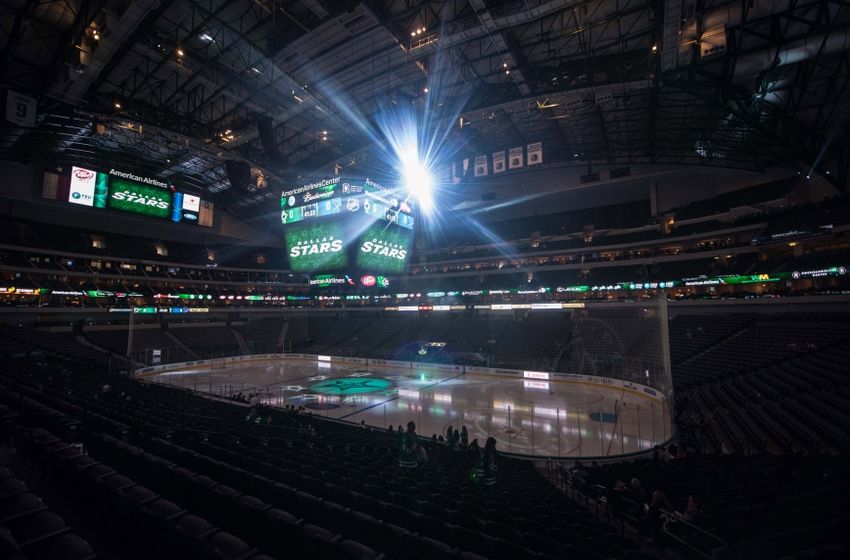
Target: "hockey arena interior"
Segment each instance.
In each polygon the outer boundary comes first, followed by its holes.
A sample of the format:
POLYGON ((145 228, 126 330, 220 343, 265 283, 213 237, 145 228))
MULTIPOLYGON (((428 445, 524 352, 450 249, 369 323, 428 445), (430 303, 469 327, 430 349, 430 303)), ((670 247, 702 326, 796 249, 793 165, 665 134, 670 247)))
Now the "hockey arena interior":
POLYGON ((836 0, 6 0, 0 3, 0 559, 26 560, 270 559, 429 560, 834 560, 850 558, 850 81, 850 4, 836 0))

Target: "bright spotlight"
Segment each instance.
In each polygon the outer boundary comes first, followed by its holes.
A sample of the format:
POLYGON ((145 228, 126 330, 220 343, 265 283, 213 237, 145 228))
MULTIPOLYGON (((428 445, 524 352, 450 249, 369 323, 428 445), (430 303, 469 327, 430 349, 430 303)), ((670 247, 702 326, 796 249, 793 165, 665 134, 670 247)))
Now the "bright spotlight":
POLYGON ((402 161, 402 168, 403 184, 406 191, 418 204, 422 210, 426 212, 431 209, 433 202, 433 188, 431 175, 424 162, 420 160, 415 150, 409 150, 405 155, 402 161))

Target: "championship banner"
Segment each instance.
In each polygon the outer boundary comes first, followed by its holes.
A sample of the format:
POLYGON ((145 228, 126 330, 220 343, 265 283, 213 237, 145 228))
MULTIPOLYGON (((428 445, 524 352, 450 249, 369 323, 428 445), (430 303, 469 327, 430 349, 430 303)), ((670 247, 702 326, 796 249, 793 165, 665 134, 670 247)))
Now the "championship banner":
POLYGON ((523 147, 512 147, 509 152, 509 160, 508 169, 516 169, 524 167, 523 147))
POLYGON ((542 142, 536 142, 527 145, 528 161, 529 166, 540 164, 543 162, 542 156, 543 155, 542 148, 542 142))
POLYGON ((506 170, 505 163, 506 155, 504 150, 493 153, 493 170, 494 174, 502 173, 506 170))
POLYGON ((480 155, 475 157, 474 170, 474 176, 476 177, 487 176, 488 174, 487 155, 480 155))
POLYGON ((467 174, 469 170, 469 165, 470 161, 469 158, 464 158, 462 161, 459 170, 456 162, 452 162, 452 184, 459 184, 467 174))

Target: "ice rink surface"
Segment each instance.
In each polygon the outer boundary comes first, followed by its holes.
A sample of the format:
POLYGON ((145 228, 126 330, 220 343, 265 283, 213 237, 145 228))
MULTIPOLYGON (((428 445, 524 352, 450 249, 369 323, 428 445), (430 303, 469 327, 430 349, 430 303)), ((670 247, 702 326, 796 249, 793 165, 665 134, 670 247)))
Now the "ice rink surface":
POLYGON ((563 381, 542 381, 447 371, 424 367, 413 369, 366 366, 334 366, 324 363, 287 361, 228 365, 226 369, 196 369, 176 370, 156 375, 148 380, 221 395, 260 393, 262 402, 274 406, 293 405, 304 406, 313 414, 383 429, 390 425, 397 427, 413 419, 421 436, 445 435, 447 427, 467 427, 470 441, 477 438, 482 445, 488 436, 496 437, 500 451, 543 456, 567 456, 584 457, 618 455, 651 448, 670 437, 670 417, 666 406, 638 393, 618 388, 563 381))

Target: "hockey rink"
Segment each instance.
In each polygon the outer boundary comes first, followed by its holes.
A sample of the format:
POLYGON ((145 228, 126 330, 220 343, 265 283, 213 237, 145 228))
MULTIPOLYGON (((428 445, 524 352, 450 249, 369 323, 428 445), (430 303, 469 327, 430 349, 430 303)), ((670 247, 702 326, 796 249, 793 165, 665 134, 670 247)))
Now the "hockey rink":
POLYGON ((197 369, 173 370, 152 376, 148 380, 220 395, 260 393, 263 403, 273 406, 301 405, 314 415, 342 420, 379 429, 416 422, 418 435, 445 435, 447 427, 467 427, 470 442, 476 438, 481 446, 489 435, 496 438, 499 451, 549 457, 591 457, 617 455, 648 449, 667 440, 671 433, 669 412, 665 405, 640 393, 620 388, 565 381, 545 381, 448 371, 426 367, 412 369, 353 365, 342 366, 312 361, 279 361, 228 364, 225 369, 197 369))

